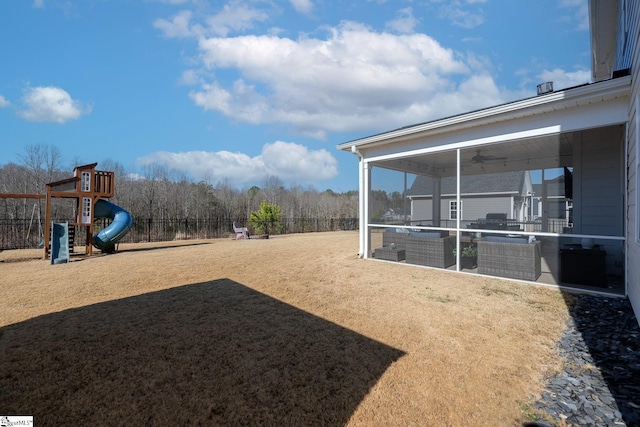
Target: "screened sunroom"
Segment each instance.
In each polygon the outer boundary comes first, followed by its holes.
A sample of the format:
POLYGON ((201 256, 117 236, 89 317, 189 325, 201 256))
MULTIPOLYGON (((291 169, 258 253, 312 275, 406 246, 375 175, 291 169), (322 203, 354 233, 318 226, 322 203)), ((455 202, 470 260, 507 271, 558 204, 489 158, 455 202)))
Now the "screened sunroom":
POLYGON ((351 152, 359 158, 360 217, 360 257, 512 279, 617 294, 625 294, 625 156, 630 76, 573 88, 444 119, 407 127, 342 144, 337 147, 351 152), (372 203, 370 195, 390 182, 402 197, 403 206, 393 215, 382 215, 372 203))

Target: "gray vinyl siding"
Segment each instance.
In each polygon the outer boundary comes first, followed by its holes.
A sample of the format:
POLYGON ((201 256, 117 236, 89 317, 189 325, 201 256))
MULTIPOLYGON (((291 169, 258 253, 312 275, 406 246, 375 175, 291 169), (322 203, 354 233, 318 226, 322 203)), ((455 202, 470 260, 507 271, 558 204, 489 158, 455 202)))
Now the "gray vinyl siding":
MULTIPOLYGON (((507 213, 508 218, 512 218, 512 197, 508 195, 484 197, 462 197, 462 216, 461 220, 468 221, 474 221, 480 218, 485 218, 487 213, 507 213)), ((430 220, 432 217, 432 202, 431 198, 427 198, 421 199, 417 198, 412 201, 411 213, 413 222, 417 222, 421 220, 430 220)), ((455 198, 449 197, 443 197, 440 204, 442 220, 449 220, 450 216, 449 209, 449 202, 455 200, 455 198)))
MULTIPOLYGON (((640 3, 636 0, 620 0, 616 47, 616 54, 615 69, 620 70, 630 68, 636 68, 631 65, 638 62, 633 62, 634 48, 637 42, 637 37, 634 36, 640 32, 640 3)), ((635 51, 637 55, 637 49, 635 51)))
POLYGON ((577 173, 574 177, 574 232, 581 234, 595 234, 613 236, 623 236, 624 191, 622 146, 623 142, 623 127, 620 134, 613 136, 605 131, 597 130, 590 133, 589 138, 574 146, 574 159, 577 173))
POLYGON ((638 156, 640 133, 639 125, 640 121, 638 107, 640 100, 640 2, 633 0, 620 0, 620 14, 616 55, 616 69, 632 68, 632 87, 629 105, 629 113, 627 151, 626 155, 628 175, 627 179, 626 216, 626 273, 627 293, 638 319, 640 320, 640 195, 638 190, 640 186, 640 160, 638 156))
MULTIPOLYGON (((609 128, 594 130, 581 142, 577 142, 574 148, 574 202, 573 218, 574 222, 574 233, 624 237, 624 205, 625 201, 624 184, 624 162, 623 155, 624 125, 617 130, 609 128)), ((622 268, 624 257, 623 247, 618 241, 598 241, 606 253, 607 271, 611 274, 622 275, 622 268)))
POLYGON ((463 206, 463 213, 462 220, 476 220, 480 218, 485 218, 487 213, 506 213, 508 218, 512 218, 511 196, 478 197, 466 197, 462 196, 463 206))
POLYGON ((429 199, 416 199, 412 200, 411 207, 411 214, 412 222, 415 223, 422 220, 431 220, 432 216, 432 201, 429 197, 429 199))

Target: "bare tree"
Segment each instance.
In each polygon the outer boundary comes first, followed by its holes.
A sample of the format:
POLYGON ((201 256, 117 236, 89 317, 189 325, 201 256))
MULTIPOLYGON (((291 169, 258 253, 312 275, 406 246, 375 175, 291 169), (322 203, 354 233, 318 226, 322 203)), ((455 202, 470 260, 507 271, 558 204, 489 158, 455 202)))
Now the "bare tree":
POLYGON ((263 190, 264 196, 266 201, 272 204, 279 205, 282 203, 281 196, 284 191, 284 186, 281 180, 276 176, 268 176, 264 182, 263 190))
POLYGON ((144 179, 139 182, 140 185, 138 193, 143 203, 145 210, 144 215, 148 218, 157 218, 162 216, 158 214, 158 208, 160 195, 161 183, 167 173, 167 169, 162 166, 150 166, 143 169, 144 179))
POLYGON ((45 190, 45 184, 54 181, 60 177, 61 157, 59 149, 56 146, 39 144, 37 145, 28 145, 25 149, 25 153, 19 156, 23 164, 30 174, 29 192, 44 194, 45 190))

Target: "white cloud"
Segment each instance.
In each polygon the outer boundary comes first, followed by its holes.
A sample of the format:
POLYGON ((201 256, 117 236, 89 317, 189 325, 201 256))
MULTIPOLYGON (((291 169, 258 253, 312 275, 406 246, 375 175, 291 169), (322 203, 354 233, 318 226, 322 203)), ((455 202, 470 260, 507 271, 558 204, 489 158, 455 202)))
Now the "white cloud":
POLYGON ((199 43, 200 57, 203 67, 210 72, 223 69, 237 71, 234 83, 209 79, 190 92, 191 99, 202 109, 216 111, 236 120, 254 124, 275 123, 291 124, 298 132, 315 137, 324 137, 327 131, 346 131, 382 129, 424 121, 505 102, 492 80, 484 71, 488 65, 473 57, 463 57, 424 34, 398 35, 375 32, 360 24, 344 21, 339 27, 329 28, 327 39, 303 37, 294 39, 263 35, 226 38, 202 38, 199 43), (471 89, 484 95, 470 98, 467 91, 471 89), (439 103, 445 94, 450 103, 439 103))
POLYGON ((560 3, 560 7, 567 9, 570 15, 563 17, 564 20, 573 24, 575 24, 575 28, 578 30, 589 30, 589 25, 588 2, 583 0, 562 0, 560 3))
POLYGON ((193 23, 193 12, 185 10, 179 12, 168 20, 160 18, 153 21, 153 26, 161 31, 165 37, 172 38, 179 38, 211 36, 226 36, 232 32, 242 32, 254 28, 255 23, 266 21, 269 17, 265 11, 252 7, 237 0, 233 0, 224 6, 218 13, 210 15, 205 18, 203 23, 193 23))
POLYGON ((0 108, 4 108, 10 105, 10 104, 9 100, 8 100, 1 95, 0 96, 0 108))
POLYGON ((246 85, 242 80, 238 80, 233 85, 231 91, 227 91, 216 83, 210 84, 203 84, 200 91, 194 91, 190 92, 190 96, 198 106, 202 107, 206 110, 216 110, 228 116, 232 116, 236 119, 254 124, 269 122, 269 108, 268 101, 251 87, 246 85))
POLYGON ((222 151, 214 152, 198 151, 174 153, 170 152, 156 152, 138 159, 137 163, 143 166, 160 165, 188 174, 198 181, 203 180, 212 183, 228 179, 237 185, 250 185, 263 180, 269 176, 276 176, 284 182, 292 184, 309 184, 332 178, 337 175, 337 161, 329 152, 324 149, 313 151, 302 145, 288 142, 277 141, 271 144, 265 144, 260 155, 253 157, 237 152, 222 151))
MULTIPOLYGON (((484 14, 482 10, 478 8, 472 10, 467 4, 463 4, 462 0, 450 0, 452 1, 445 2, 439 6, 439 16, 440 18, 449 20, 453 25, 463 28, 470 29, 477 27, 485 22, 484 14)), ((466 3, 470 4, 481 3, 485 3, 482 1, 467 0, 466 3)), ((435 3, 440 3, 439 1, 435 3)))
POLYGON ((413 16, 412 7, 408 7, 398 11, 396 18, 386 23, 387 28, 389 28, 399 33, 409 34, 414 32, 414 27, 418 24, 419 20, 413 16))
POLYGON ((148 0, 146 1, 151 1, 159 3, 172 4, 183 4, 188 2, 190 0, 148 0))
POLYGON ((290 0, 291 5, 293 6, 295 10, 301 13, 306 14, 310 13, 311 12, 313 8, 313 4, 311 0, 290 0))
POLYGON ((183 85, 195 85, 199 83, 204 83, 204 82, 198 71, 199 70, 189 69, 183 72, 178 82, 183 85))
POLYGON ((85 106, 80 102, 71 98, 71 96, 64 90, 60 88, 51 86, 39 87, 29 88, 21 100, 23 108, 17 113, 26 120, 38 122, 47 122, 64 123, 70 120, 78 119, 81 115, 90 113, 91 107, 85 106))
POLYGON ((261 157, 270 175, 277 176, 285 182, 296 182, 311 183, 317 180, 323 180, 332 178, 337 175, 337 161, 328 151, 323 149, 315 151, 310 151, 307 147, 298 144, 278 141, 272 144, 266 144, 263 148, 261 157))
POLYGON ((193 13, 187 10, 178 12, 171 20, 159 19, 155 20, 153 24, 154 27, 162 31, 166 37, 173 38, 182 38, 195 36, 198 32, 198 27, 192 29, 190 26, 190 21, 193 13))
POLYGON ((44 8, 44 0, 34 0, 33 3, 33 7, 36 8, 44 8))
POLYGON ((216 35, 225 36, 232 31, 238 32, 248 30, 253 28, 255 22, 267 21, 268 17, 267 13, 261 10, 253 8, 238 1, 233 1, 224 6, 220 12, 206 19, 210 32, 216 35))
POLYGON ((591 72, 588 70, 580 70, 572 72, 568 72, 557 68, 552 70, 545 70, 537 76, 540 83, 551 81, 553 82, 554 90, 564 89, 591 82, 591 72))

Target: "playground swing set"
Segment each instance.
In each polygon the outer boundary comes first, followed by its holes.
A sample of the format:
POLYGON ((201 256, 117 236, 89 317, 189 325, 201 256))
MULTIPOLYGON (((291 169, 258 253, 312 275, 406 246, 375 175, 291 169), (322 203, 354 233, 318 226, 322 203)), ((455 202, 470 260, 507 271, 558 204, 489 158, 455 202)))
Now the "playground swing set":
POLYGON ((39 242, 36 246, 39 248, 43 247, 44 243, 44 238, 41 221, 40 210, 37 201, 33 206, 28 229, 26 235, 25 240, 31 244, 31 231, 33 224, 34 217, 37 211, 37 220, 38 232, 37 237, 39 238, 39 242))
MULTIPOLYGON (((73 251, 76 227, 86 227, 85 255, 92 256, 94 246, 105 253, 112 253, 116 251, 116 245, 129 230, 133 222, 132 216, 124 209, 106 200, 114 196, 114 172, 96 170, 97 163, 74 167, 73 177, 46 184, 46 194, 0 194, 0 198, 17 198, 40 199, 45 198, 46 202, 45 217, 45 224, 50 224, 50 227, 45 227, 42 243, 44 250, 43 259, 51 259, 51 264, 69 262, 69 253, 73 251), (51 220, 52 198, 73 198, 76 202, 76 218, 75 222, 56 223, 51 220), (94 235, 94 225, 95 221, 103 218, 111 220, 110 224, 94 235)), ((27 237, 29 238, 33 216, 33 211, 27 237)), ((37 204, 33 204, 35 212, 37 204)))

